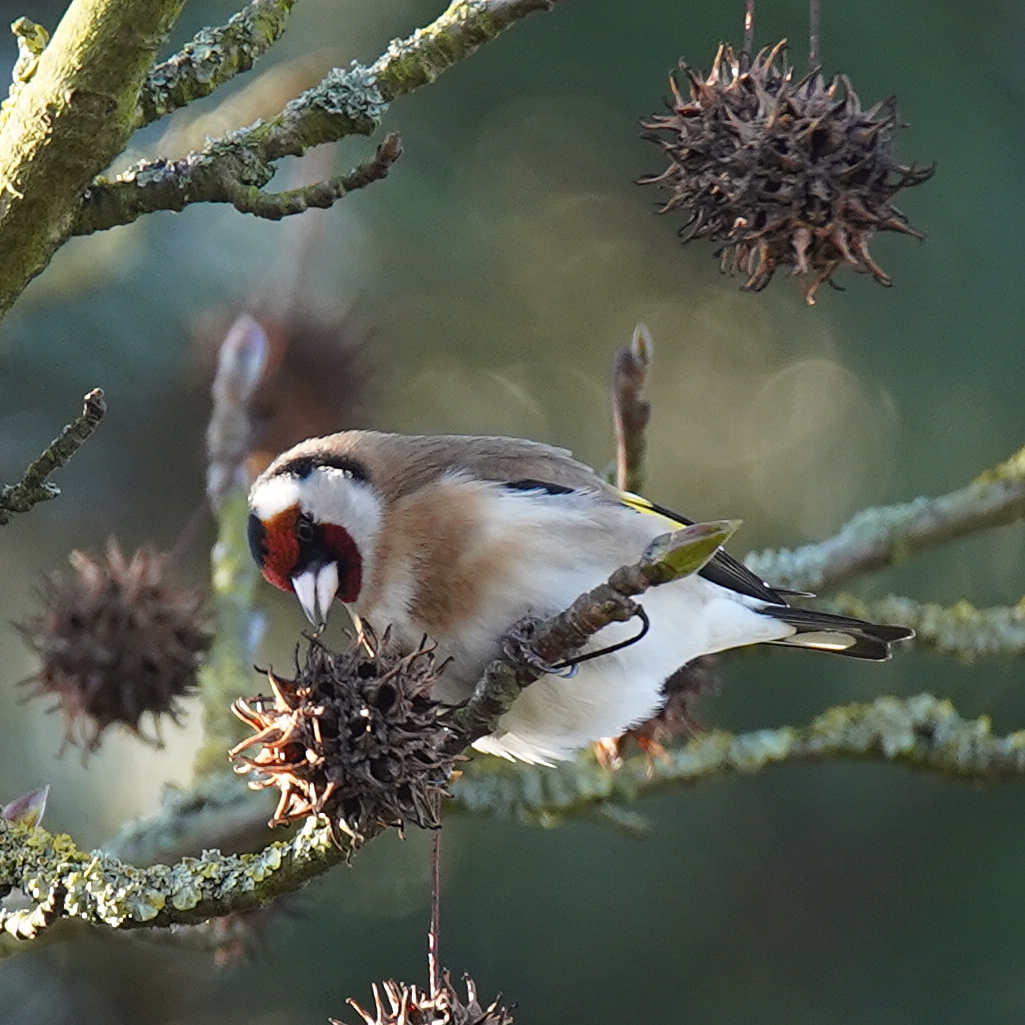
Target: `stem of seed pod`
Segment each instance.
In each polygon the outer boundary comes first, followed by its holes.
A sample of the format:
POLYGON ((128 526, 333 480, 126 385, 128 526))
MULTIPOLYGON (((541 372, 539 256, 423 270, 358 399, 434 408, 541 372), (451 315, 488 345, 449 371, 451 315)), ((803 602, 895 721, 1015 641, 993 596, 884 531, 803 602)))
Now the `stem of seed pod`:
MULTIPOLYGON (((753 38, 754 10, 755 4, 754 0, 746 0, 746 6, 744 22, 744 53, 751 54, 753 47, 753 38)), ((813 4, 816 1, 812 0, 813 4)))
POLYGON ((440 918, 440 854, 441 832, 439 828, 434 832, 432 846, 432 886, 430 920, 430 926, 428 936, 428 960, 430 993, 433 1000, 440 991, 439 944, 440 918))
POLYGON ((815 70, 819 63, 820 13, 820 0, 809 0, 809 71, 815 70))

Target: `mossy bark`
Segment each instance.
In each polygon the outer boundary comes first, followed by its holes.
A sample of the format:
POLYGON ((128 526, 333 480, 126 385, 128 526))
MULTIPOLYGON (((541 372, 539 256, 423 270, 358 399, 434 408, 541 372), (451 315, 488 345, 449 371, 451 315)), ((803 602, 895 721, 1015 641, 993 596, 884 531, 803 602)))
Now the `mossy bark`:
POLYGON ((56 250, 67 238, 79 212, 82 192, 125 146, 136 125, 139 90, 185 0, 74 0, 26 81, 16 81, 0 115, 0 315, 7 311, 33 277, 43 270, 56 250))

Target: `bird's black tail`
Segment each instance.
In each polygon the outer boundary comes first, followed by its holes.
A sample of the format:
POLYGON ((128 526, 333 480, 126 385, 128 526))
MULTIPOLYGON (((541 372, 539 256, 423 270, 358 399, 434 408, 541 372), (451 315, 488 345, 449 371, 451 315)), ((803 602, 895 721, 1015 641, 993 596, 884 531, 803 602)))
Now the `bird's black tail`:
POLYGON ((795 627, 797 632, 789 637, 773 643, 825 651, 856 658, 880 661, 890 658, 890 644, 915 637, 914 631, 906 627, 874 624, 853 618, 819 611, 780 606, 767 606, 760 610, 763 614, 775 617, 795 627))

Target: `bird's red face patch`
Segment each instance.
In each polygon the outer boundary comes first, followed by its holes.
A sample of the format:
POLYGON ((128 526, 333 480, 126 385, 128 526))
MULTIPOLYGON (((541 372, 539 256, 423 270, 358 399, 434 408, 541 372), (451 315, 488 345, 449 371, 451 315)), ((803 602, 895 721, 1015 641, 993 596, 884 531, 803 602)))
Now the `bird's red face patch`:
POLYGON ((249 520, 249 537, 251 549, 265 579, 273 585, 287 592, 293 592, 292 577, 296 571, 299 559, 299 544, 297 532, 298 508, 294 506, 264 521, 251 514, 249 520))
POLYGON ((337 597, 342 603, 352 603, 358 598, 362 584, 362 560, 357 547, 349 533, 343 528, 334 524, 325 523, 320 525, 324 547, 338 565, 339 575, 339 586, 337 597))
POLYGON ((337 564, 339 583, 337 598, 344 603, 353 603, 360 593, 362 582, 362 557, 348 530, 331 523, 315 524, 301 514, 297 506, 293 506, 265 520, 261 520, 254 514, 250 514, 248 527, 249 541, 253 556, 267 581, 285 592, 294 592, 292 578, 309 568, 332 561, 337 564))

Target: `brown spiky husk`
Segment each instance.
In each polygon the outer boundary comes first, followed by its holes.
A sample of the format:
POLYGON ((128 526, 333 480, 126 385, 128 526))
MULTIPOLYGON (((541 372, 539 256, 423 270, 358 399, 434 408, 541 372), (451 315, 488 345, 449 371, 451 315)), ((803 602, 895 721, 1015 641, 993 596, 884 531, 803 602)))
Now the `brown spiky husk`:
POLYGON ((681 60, 679 65, 687 87, 685 98, 674 72, 668 113, 643 122, 644 138, 657 144, 672 161, 665 171, 639 180, 671 191, 660 211, 684 210, 689 218, 679 232, 684 242, 701 237, 717 243, 723 271, 745 273, 744 290, 762 290, 781 266, 801 278, 807 303, 813 304, 816 290, 842 266, 870 274, 884 286, 892 281, 869 253, 869 243, 879 231, 893 231, 921 238, 891 201, 902 188, 926 182, 935 168, 901 164, 893 153, 893 140, 900 125, 892 97, 865 111, 847 76, 836 75, 827 80, 816 70, 795 82, 784 57, 785 41, 752 57, 721 45, 708 76, 702 77, 681 60))
POLYGON ((335 652, 312 639, 294 680, 286 680, 266 672, 273 694, 235 702, 234 712, 256 732, 229 752, 238 773, 254 772, 253 789, 276 787, 282 792, 270 825, 285 824, 318 812, 326 815, 339 846, 357 846, 377 826, 401 827, 409 821, 423 828, 440 827, 440 803, 457 757, 443 751, 450 734, 451 709, 430 698, 430 689, 439 671, 432 648, 425 646, 406 656, 387 654, 387 638, 382 643, 356 644, 347 651, 335 652))
POLYGON ((44 577, 40 593, 42 611, 16 625, 27 643, 41 658, 40 670, 23 683, 34 685, 30 696, 49 695, 56 697, 66 719, 65 744, 80 744, 88 753, 97 749, 105 729, 119 723, 150 743, 160 745, 159 725, 163 716, 179 722, 180 699, 196 691, 198 670, 213 641, 201 591, 174 587, 168 582, 169 556, 144 546, 128 560, 113 538, 102 555, 71 552, 72 574, 51 573, 44 577), (140 720, 148 712, 158 732, 154 738, 143 735, 140 720))
MULTIPOLYGON (((485 1008, 480 1004, 473 981, 468 975, 463 978, 467 992, 466 1001, 462 1000, 452 983, 448 972, 444 972, 438 992, 432 995, 391 979, 373 987, 374 1010, 366 1010, 351 998, 346 1002, 360 1015, 363 1025, 511 1025, 513 1018, 508 1008, 502 1005, 500 996, 485 1008)), ((332 1025, 346 1025, 337 1019, 330 1019, 332 1025)))

